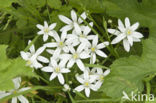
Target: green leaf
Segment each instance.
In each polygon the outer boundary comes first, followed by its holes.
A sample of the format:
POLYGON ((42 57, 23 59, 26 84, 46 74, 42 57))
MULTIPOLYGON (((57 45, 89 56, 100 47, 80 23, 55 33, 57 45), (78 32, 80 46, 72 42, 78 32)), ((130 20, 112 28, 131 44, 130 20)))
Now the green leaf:
POLYGON ((32 77, 36 76, 37 77, 32 71, 32 68, 30 68, 27 66, 25 66, 26 62, 22 59, 20 58, 14 59, 12 60, 7 58, 6 55, 6 51, 5 53, 7 46, 1 45, 0 47, 1 49, 0 54, 1 52, 0 59, 0 73, 1 77, 0 82, 0 90, 8 90, 14 88, 12 81, 13 78, 17 76, 27 76, 32 77))
POLYGON ((47 0, 47 4, 52 8, 57 9, 61 8, 62 4, 60 0, 47 0))
POLYGON ((5 0, 0 0, 0 8, 5 8, 10 6, 13 2, 17 2, 17 0, 7 0, 3 1, 5 0))

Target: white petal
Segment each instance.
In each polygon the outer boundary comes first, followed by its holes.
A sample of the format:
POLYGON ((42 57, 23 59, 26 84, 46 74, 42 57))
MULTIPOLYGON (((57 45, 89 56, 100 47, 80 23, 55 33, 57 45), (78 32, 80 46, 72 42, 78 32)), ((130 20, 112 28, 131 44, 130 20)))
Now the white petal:
POLYGON ((11 94, 12 93, 6 93, 3 91, 1 91, 0 94, 0 99, 7 96, 11 94))
POLYGON ((130 27, 130 22, 128 17, 126 17, 125 20, 125 24, 126 28, 130 27))
POLYGON ((56 23, 54 23, 50 25, 49 28, 51 30, 55 28, 56 27, 56 23))
POLYGON ((106 76, 110 73, 110 69, 109 69, 104 72, 104 76, 106 76))
POLYGON ((45 67, 44 66, 41 70, 45 72, 53 72, 53 68, 49 66, 45 67))
POLYGON ((75 90, 79 92, 83 90, 84 90, 84 86, 82 85, 79 86, 74 89, 75 90))
POLYGON ((98 41, 98 37, 97 34, 93 40, 92 44, 93 46, 97 46, 98 41))
POLYGON ((118 27, 120 31, 124 32, 125 29, 123 28, 125 28, 121 20, 119 18, 118 21, 118 27))
POLYGON ((17 103, 17 97, 13 97, 11 101, 11 103, 17 103))
POLYGON ((35 69, 42 68, 43 67, 41 63, 40 63, 35 60, 33 64, 33 67, 35 67, 35 69))
POLYGON ((95 82, 98 76, 96 75, 90 75, 89 82, 91 83, 95 82))
POLYGON ((138 22, 134 24, 130 27, 134 32, 139 26, 139 23, 138 22))
POLYGON ((40 29, 43 29, 44 27, 42 25, 38 24, 35 26, 40 29))
MULTIPOLYGON (((81 17, 85 20, 87 17, 85 12, 84 11, 81 15, 81 17)), ((84 21, 79 17, 78 22, 80 24, 84 21)))
POLYGON ((68 69, 61 69, 61 73, 69 73, 71 71, 68 69))
POLYGON ((127 39, 124 39, 123 42, 124 49, 128 52, 130 51, 130 45, 127 39))
POLYGON ((97 45, 97 49, 100 49, 104 48, 109 45, 109 42, 105 42, 101 43, 97 45))
POLYGON ((89 88, 85 88, 85 93, 88 98, 90 95, 90 89, 89 88))
POLYGON ((48 37, 48 35, 46 34, 43 35, 43 40, 44 42, 47 41, 48 37))
POLYGON ((51 62, 50 62, 53 67, 57 67, 58 65, 57 66, 57 61, 51 58, 51 62))
POLYGON ((61 52, 61 48, 58 47, 54 52, 53 56, 55 57, 59 57, 59 56, 61 52))
POLYGON ((133 43, 133 38, 131 36, 127 36, 127 38, 129 42, 129 43, 132 47, 133 43))
POLYGON ((98 51, 97 49, 96 54, 102 57, 106 58, 107 56, 103 51, 99 50, 98 51))
MULTIPOLYGON (((29 49, 31 53, 35 53, 35 50, 34 43, 29 49)), ((29 40, 28 43, 29 45, 31 42, 31 40, 29 40)))
POLYGON ((118 30, 114 29, 108 29, 108 32, 115 35, 119 35, 120 33, 118 30))
POLYGON ((50 54, 53 54, 54 52, 54 50, 48 49, 45 50, 50 54))
POLYGON ((144 36, 142 34, 138 32, 134 32, 132 35, 133 37, 138 38, 142 38, 144 36))
POLYGON ((82 85, 84 82, 84 81, 80 76, 76 76, 76 78, 82 85))
POLYGON ((96 62, 96 54, 94 53, 90 54, 92 55, 90 59, 90 63, 93 64, 96 62))
POLYGON ((57 75, 56 73, 52 73, 50 77, 50 81, 54 79, 57 75))
POLYGON ((75 33, 79 35, 82 34, 80 26, 76 23, 74 23, 74 30, 77 32, 75 33))
POLYGON ((82 43, 78 46, 77 51, 79 53, 83 52, 82 51, 86 46, 86 44, 84 43, 82 43))
POLYGON ((76 22, 77 20, 77 15, 75 11, 73 10, 71 10, 71 16, 72 20, 76 22))
POLYGON ((103 70, 101 68, 97 68, 97 73, 99 74, 103 74, 103 70))
POLYGON ((22 103, 29 103, 29 102, 24 96, 20 95, 21 96, 18 96, 19 101, 22 103))
POLYGON ((93 91, 97 91, 98 88, 94 85, 91 84, 90 87, 93 91))
POLYGON ((55 32, 53 38, 54 36, 54 39, 58 42, 60 42, 60 38, 57 32, 55 32))
POLYGON ((39 35, 45 34, 44 33, 44 31, 42 30, 36 33, 39 35))
POLYGON ((16 90, 17 89, 20 87, 21 80, 21 77, 17 77, 12 80, 14 84, 16 90))
POLYGON ((66 46, 64 46, 63 49, 64 52, 67 53, 69 52, 69 48, 66 46))
POLYGON ((63 27, 59 30, 62 31, 68 31, 72 29, 74 27, 71 25, 67 25, 63 27))
POLYGON ((45 46, 43 46, 39 48, 38 49, 35 54, 38 55, 39 55, 45 50, 45 46))
POLYGON ((49 63, 49 60, 46 58, 42 56, 38 56, 37 59, 38 60, 44 63, 49 63))
POLYGON ((28 60, 28 56, 27 53, 26 53, 23 51, 20 52, 22 58, 25 60, 28 60))
POLYGON ((72 59, 70 60, 69 61, 67 65, 67 67, 71 68, 74 64, 76 62, 72 59))
POLYGON ((74 50, 73 46, 69 46, 69 49, 72 54, 75 53, 75 48, 74 50))
POLYGON ((60 57, 62 59, 68 60, 73 56, 70 54, 61 54, 60 57))
POLYGON ((58 78, 60 83, 63 84, 64 84, 65 80, 64 82, 64 78, 62 74, 58 74, 58 78))
POLYGON ((133 41, 136 42, 140 42, 141 40, 137 38, 133 37, 133 41))
POLYGON ((95 37, 95 35, 88 35, 87 38, 89 40, 93 40, 95 37))
MULTIPOLYGON (((86 35, 87 35, 91 32, 91 28, 88 26, 87 25, 84 29, 84 30, 83 34, 86 35)), ((93 22, 92 22, 88 24, 91 26, 93 26, 93 22)))
POLYGON ((47 28, 48 28, 48 25, 47 21, 44 21, 44 27, 47 28))
POLYGON ((80 69, 82 71, 86 70, 85 69, 85 67, 83 63, 79 58, 78 60, 76 60, 77 65, 80 69))
POLYGON ((120 42, 120 41, 126 37, 126 35, 125 34, 121 34, 119 35, 114 39, 112 40, 111 44, 115 44, 120 42))
POLYGON ((59 19, 63 22, 67 24, 71 24, 72 22, 70 19, 62 15, 59 15, 59 19))
POLYGON ((57 47, 57 43, 47 43, 43 45, 47 46, 45 47, 57 47))
POLYGON ((89 79, 89 72, 86 70, 84 70, 84 78, 85 80, 89 79))
POLYGON ((89 53, 88 53, 84 51, 79 55, 81 59, 85 59, 90 57, 89 53))
POLYGON ((22 88, 18 91, 22 92, 30 89, 30 87, 25 87, 23 88, 22 88))
POLYGON ((61 35, 61 40, 64 41, 67 35, 67 31, 63 31, 61 35))

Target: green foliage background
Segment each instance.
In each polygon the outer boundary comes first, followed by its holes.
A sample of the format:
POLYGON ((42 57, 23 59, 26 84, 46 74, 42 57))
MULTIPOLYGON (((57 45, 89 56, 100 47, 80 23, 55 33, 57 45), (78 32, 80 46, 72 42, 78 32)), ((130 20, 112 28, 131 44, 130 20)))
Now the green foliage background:
MULTIPOLYGON (((91 99, 96 100, 103 98, 102 102, 108 99, 111 101, 120 100, 123 90, 129 93, 132 91, 146 92, 146 88, 145 85, 147 81, 146 80, 150 75, 155 75, 156 71, 156 10, 156 0, 141 0, 140 2, 137 0, 64 0, 4 0, 0 0, 0 9, 1 13, 0 22, 1 20, 0 29, 0 44, 2 44, 0 47, 0 90, 8 90, 13 88, 13 83, 12 85, 11 79, 16 76, 22 76, 37 77, 37 75, 33 72, 31 68, 25 67, 25 62, 19 57, 19 52, 23 50, 27 45, 27 40, 35 38, 37 30, 35 25, 39 23, 42 24, 45 19, 50 23, 56 22, 57 26, 56 30, 59 30, 63 24, 58 18, 59 14, 70 16, 70 11, 72 8, 77 9, 78 13, 85 11, 89 11, 96 23, 99 25, 100 29, 104 30, 104 32, 100 33, 103 38, 106 32, 102 26, 105 21, 110 17, 113 21, 113 23, 116 23, 116 18, 121 18, 123 21, 125 17, 129 17, 132 23, 139 21, 141 28, 148 28, 149 35, 146 31, 144 34, 145 37, 142 43, 135 46, 134 47, 130 53, 131 55, 123 51, 122 55, 119 52, 119 58, 115 59, 112 57, 110 63, 104 64, 111 67, 111 74, 107 77, 106 77, 103 85, 99 92, 91 95, 91 99), (138 52, 134 52, 133 50, 141 50, 138 52), (105 19, 104 21, 103 16, 105 19)), ((84 99, 82 95, 76 93, 76 96, 73 96, 74 100, 70 98, 73 102, 80 99, 84 99)), ((35 43, 38 47, 42 45, 41 37, 38 41, 39 42, 35 43)), ((58 98, 58 101, 62 101, 66 98, 58 98)), ((45 79, 48 78, 45 74, 41 74, 45 79)), ((89 101, 86 97, 84 102, 89 101)), ((153 82, 156 78, 151 79, 153 82)), ((152 91, 152 93, 156 94, 156 92, 152 91)), ((155 85, 156 83, 150 84, 155 85)), ((142 30, 139 31, 143 32, 142 30)))

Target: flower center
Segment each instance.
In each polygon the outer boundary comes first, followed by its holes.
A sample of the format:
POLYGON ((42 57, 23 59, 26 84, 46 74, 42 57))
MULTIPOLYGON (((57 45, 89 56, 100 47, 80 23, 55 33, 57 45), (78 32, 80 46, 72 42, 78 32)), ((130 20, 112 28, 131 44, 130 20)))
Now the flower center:
POLYGON ((62 47, 64 46, 64 44, 61 40, 61 42, 59 42, 59 46, 62 47))
POLYGON ((73 56, 74 59, 77 59, 78 58, 78 54, 76 53, 74 53, 73 56))
POLYGON ((132 32, 129 28, 126 32, 127 35, 130 35, 132 32))
POLYGON ((93 46, 91 49, 92 52, 95 52, 95 48, 93 46))
POLYGON ((16 94, 17 93, 16 89, 14 92, 13 90, 13 94, 16 94))
POLYGON ((58 66, 56 69, 55 67, 55 72, 58 73, 60 72, 60 68, 58 66))
POLYGON ((85 82, 84 85, 85 87, 89 87, 89 82, 85 82))
POLYGON ((26 64, 26 65, 30 66, 32 63, 29 59, 26 64))
POLYGON ((104 76, 102 75, 100 75, 100 80, 103 81, 104 80, 104 76))
POLYGON ((82 38, 86 38, 86 36, 82 34, 80 34, 81 39, 82 38))
POLYGON ((45 28, 44 31, 45 33, 49 33, 49 28, 45 28))

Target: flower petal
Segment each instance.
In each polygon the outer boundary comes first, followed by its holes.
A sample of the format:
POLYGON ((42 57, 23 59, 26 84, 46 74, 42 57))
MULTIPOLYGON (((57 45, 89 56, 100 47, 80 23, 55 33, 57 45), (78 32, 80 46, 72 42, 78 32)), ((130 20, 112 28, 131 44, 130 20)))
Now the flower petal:
POLYGON ((53 35, 55 36, 53 36, 56 41, 59 42, 61 41, 59 36, 57 32, 56 31, 53 35))
POLYGON ((97 49, 96 54, 102 57, 106 58, 107 56, 105 53, 100 50, 98 50, 97 49))
POLYGON ((85 67, 83 63, 79 58, 78 60, 76 60, 77 65, 80 69, 82 71, 86 70, 85 69, 85 67))
MULTIPOLYGON (((84 29, 84 30, 83 34, 86 35, 87 35, 91 32, 91 28, 88 26, 87 25, 84 29)), ((93 26, 93 22, 89 23, 90 26, 92 27, 93 26)))
POLYGON ((129 43, 132 47, 133 43, 133 38, 131 36, 127 36, 127 38, 129 42, 129 43))
POLYGON ((45 50, 45 46, 41 46, 43 47, 38 48, 35 54, 38 55, 39 55, 45 50))
POLYGON ((47 21, 44 21, 44 27, 47 28, 48 28, 48 25, 47 21))
POLYGON ((72 20, 76 22, 77 20, 77 15, 75 11, 73 10, 71 10, 71 16, 72 20))
POLYGON ((63 68, 65 69, 61 69, 61 73, 69 73, 71 71, 68 69, 63 68))
POLYGON ((45 47, 57 47, 57 43, 47 43, 43 45, 47 46, 45 47))
POLYGON ((22 92, 30 89, 30 87, 25 87, 23 88, 22 88, 18 91, 22 92))
POLYGON ((79 35, 82 34, 80 26, 76 23, 74 23, 74 30, 77 32, 75 33, 79 35))
MULTIPOLYGON (((85 20, 87 17, 86 13, 84 11, 81 15, 81 17, 85 20)), ((84 21, 79 17, 78 22, 80 24, 84 21)))
POLYGON ((41 70, 45 72, 53 72, 54 71, 52 67, 48 66, 47 67, 43 67, 41 70))
POLYGON ((86 44, 84 43, 82 43, 78 46, 77 51, 79 53, 83 52, 82 51, 86 46, 86 44))
POLYGON ((144 36, 142 34, 138 32, 134 32, 132 35, 133 37, 138 38, 142 38, 144 36))
POLYGON ((104 73, 103 75, 106 76, 110 73, 110 69, 107 69, 104 73))
POLYGON ((20 52, 22 58, 25 60, 28 60, 28 56, 27 53, 26 53, 23 51, 20 52))
POLYGON ((80 55, 79 55, 81 59, 86 59, 90 57, 89 53, 88 53, 84 51, 83 52, 82 51, 80 55))
POLYGON ((124 49, 128 52, 130 51, 130 45, 127 39, 124 39, 123 42, 124 49))
POLYGON ((56 73, 52 73, 49 80, 50 80, 50 81, 54 79, 57 75, 56 73))
POLYGON ((42 25, 38 24, 37 23, 36 27, 42 30, 44 27, 42 25))
POLYGON ((49 60, 46 58, 42 56, 38 56, 37 59, 38 60, 44 63, 49 63, 49 60))
POLYGON ((100 49, 104 48, 109 45, 109 42, 105 42, 101 43, 97 45, 97 49, 100 49))
POLYGON ((46 34, 43 35, 43 40, 44 42, 47 41, 48 37, 48 35, 46 34))
POLYGON ((11 103, 17 103, 17 97, 13 97, 11 101, 11 103))
POLYGON ((75 90, 78 92, 82 91, 83 89, 84 91, 84 86, 82 85, 79 86, 74 89, 75 90))
POLYGON ((72 29, 73 27, 73 25, 67 25, 63 27, 59 30, 62 32, 63 31, 68 31, 72 29))
POLYGON ((130 27, 134 32, 139 26, 139 23, 138 22, 134 24, 130 27))
POLYGON ((67 24, 71 24, 72 22, 70 19, 65 16, 61 15, 59 15, 59 19, 63 22, 67 24))
POLYGON ((76 78, 82 85, 84 82, 84 81, 80 76, 76 76, 76 78))
POLYGON ((98 36, 96 35, 92 42, 93 47, 94 46, 97 46, 98 40, 98 36))
POLYGON ((16 90, 17 89, 20 87, 21 80, 21 77, 17 77, 12 80, 14 84, 16 90))
POLYGON ((112 40, 111 44, 115 44, 120 42, 120 41, 126 37, 126 35, 125 34, 121 34, 119 35, 114 39, 112 40))
POLYGON ((53 67, 57 67, 58 66, 57 61, 52 58, 50 59, 51 61, 50 62, 53 67))
POLYGON ((27 100, 28 99, 21 95, 17 97, 21 103, 29 103, 29 101, 27 100))
POLYGON ((126 17, 125 20, 125 24, 126 28, 130 27, 130 22, 128 17, 126 17))
POLYGON ((108 29, 108 32, 111 34, 115 35, 119 35, 120 33, 118 30, 114 29, 108 29))
POLYGON ((67 65, 67 67, 71 68, 74 64, 76 62, 72 59, 70 60, 69 61, 67 65))
POLYGON ((62 74, 58 74, 58 78, 60 83, 63 84, 64 84, 65 80, 64 82, 64 78, 62 74))
POLYGON ((54 23, 50 25, 49 28, 51 30, 52 30, 56 27, 56 23, 54 23))
POLYGON ((123 31, 125 27, 124 26, 121 20, 119 18, 118 21, 118 29, 119 27, 120 31, 123 31))
POLYGON ((90 95, 90 89, 89 88, 85 88, 85 93, 88 98, 90 95))

